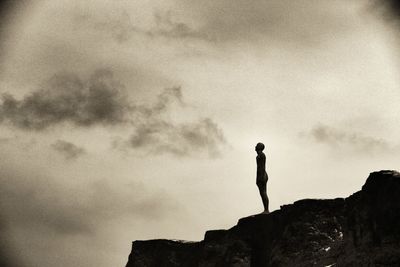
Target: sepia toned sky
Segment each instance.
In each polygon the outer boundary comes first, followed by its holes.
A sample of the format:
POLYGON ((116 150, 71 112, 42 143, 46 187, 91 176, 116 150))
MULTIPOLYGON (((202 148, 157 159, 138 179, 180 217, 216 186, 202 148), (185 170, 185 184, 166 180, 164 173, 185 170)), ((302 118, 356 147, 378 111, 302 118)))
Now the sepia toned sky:
POLYGON ((143 1, 107 0, 88 1, 62 0, 10 0, 1 2, 0 45, 0 246, 1 265, 6 267, 49 266, 122 266, 126 264, 133 240, 160 238, 202 240, 205 230, 233 227, 239 218, 261 212, 262 206, 255 182, 255 144, 262 141, 266 147, 269 198, 271 211, 302 198, 324 198, 345 197, 360 189, 369 173, 376 170, 398 168, 400 152, 400 105, 399 5, 394 1, 352 0, 268 0, 262 1, 234 0, 193 0, 143 1))

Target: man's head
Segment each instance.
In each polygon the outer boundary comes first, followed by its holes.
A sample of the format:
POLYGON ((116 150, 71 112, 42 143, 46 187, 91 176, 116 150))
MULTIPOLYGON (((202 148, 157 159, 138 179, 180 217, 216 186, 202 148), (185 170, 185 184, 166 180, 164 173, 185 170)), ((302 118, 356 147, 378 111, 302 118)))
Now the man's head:
POLYGON ((257 143, 257 145, 255 146, 255 150, 258 154, 259 153, 263 151, 265 147, 263 143, 257 143))

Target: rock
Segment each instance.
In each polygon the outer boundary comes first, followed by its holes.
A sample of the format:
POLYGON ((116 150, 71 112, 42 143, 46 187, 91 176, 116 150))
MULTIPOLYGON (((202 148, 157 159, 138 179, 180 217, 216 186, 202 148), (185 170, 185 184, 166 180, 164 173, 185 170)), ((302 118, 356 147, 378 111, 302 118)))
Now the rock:
POLYGON ((262 214, 241 218, 235 226, 228 230, 214 230, 206 232, 204 240, 199 242, 189 242, 166 240, 135 241, 126 267, 193 266, 205 267, 218 266, 233 266, 237 267, 256 266, 400 266, 400 173, 393 171, 380 171, 371 173, 361 191, 357 192, 345 199, 341 198, 333 199, 306 199, 298 201, 290 205, 283 205, 281 209, 268 214, 262 214))
POLYGON ((196 242, 189 242, 174 240, 157 239, 159 240, 143 241, 133 241, 132 252, 129 257, 129 262, 127 266, 195 266, 198 260, 198 253, 200 248, 200 244, 196 242))

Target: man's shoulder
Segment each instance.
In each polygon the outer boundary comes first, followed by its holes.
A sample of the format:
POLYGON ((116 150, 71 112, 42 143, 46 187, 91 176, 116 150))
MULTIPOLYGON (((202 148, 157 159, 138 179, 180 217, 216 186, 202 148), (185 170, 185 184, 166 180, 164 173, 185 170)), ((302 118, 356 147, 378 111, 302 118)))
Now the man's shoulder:
POLYGON ((262 152, 255 157, 258 159, 265 159, 266 157, 264 153, 262 152))

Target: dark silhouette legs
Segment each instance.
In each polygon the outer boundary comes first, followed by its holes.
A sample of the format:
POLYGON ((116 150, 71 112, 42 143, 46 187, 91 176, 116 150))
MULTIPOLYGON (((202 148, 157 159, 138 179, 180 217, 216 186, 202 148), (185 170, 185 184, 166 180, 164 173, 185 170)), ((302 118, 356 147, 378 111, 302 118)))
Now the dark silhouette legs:
POLYGON ((269 200, 266 191, 266 183, 257 183, 257 184, 259 191, 263 204, 264 208, 264 212, 262 213, 269 213, 269 200))

